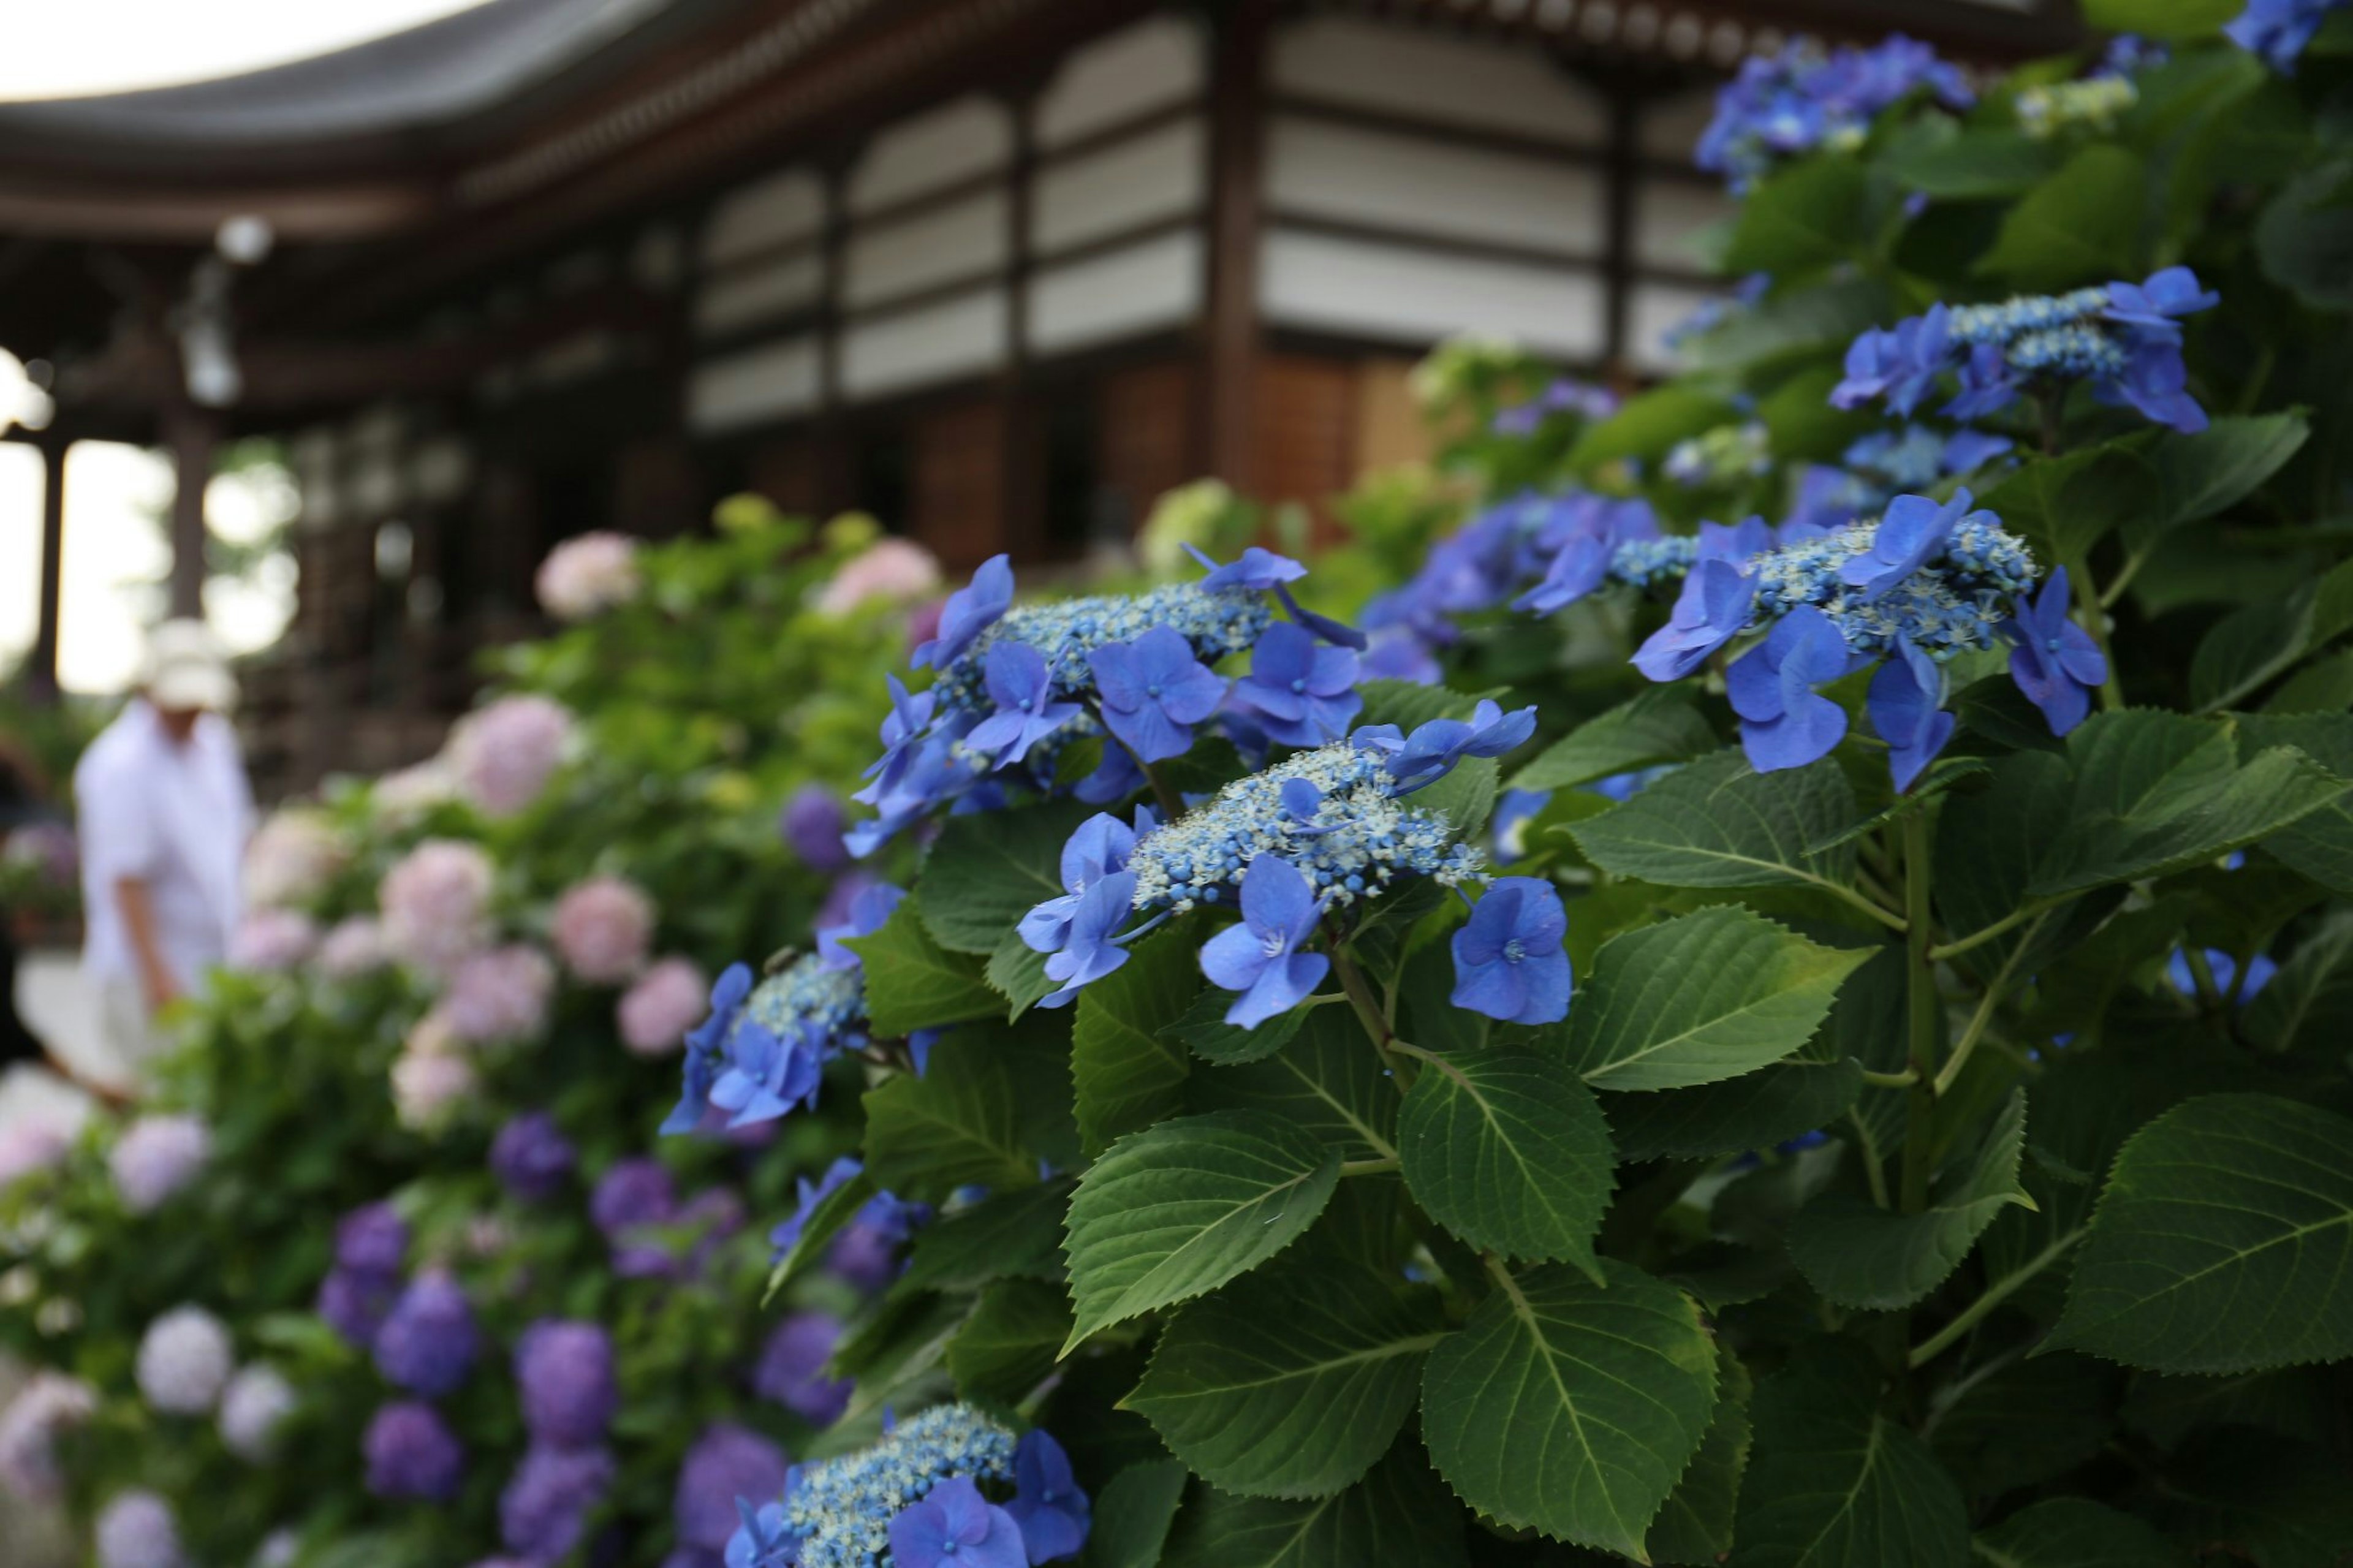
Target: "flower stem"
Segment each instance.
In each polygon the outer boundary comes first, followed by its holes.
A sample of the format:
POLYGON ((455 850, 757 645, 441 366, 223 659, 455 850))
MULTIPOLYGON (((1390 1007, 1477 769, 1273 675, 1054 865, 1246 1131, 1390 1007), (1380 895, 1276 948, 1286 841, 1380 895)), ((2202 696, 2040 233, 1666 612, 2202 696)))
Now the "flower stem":
POLYGON ((1172 822, 1184 813, 1182 797, 1153 766, 1138 758, 1137 764, 1148 783, 1164 819, 1172 822))
POLYGON ((1901 1172, 1901 1211, 1908 1215, 1925 1209, 1933 1163, 1932 1129, 1936 1095, 1935 1087, 1943 1002, 1938 991, 1933 945, 1931 839, 1926 809, 1905 817, 1903 834, 1906 901, 1907 992, 1907 1059, 1915 1081, 1908 1091, 1905 1140, 1901 1172))
POLYGON ((1388 1019, 1361 970, 1335 939, 1331 943, 1329 956, 1342 989, 1376 1050, 1379 1053, 1400 1093, 1409 1088, 1416 1069, 1402 1053, 1392 1048, 1396 1038, 1388 1019))
POLYGON ((1996 1282, 1934 1335, 1909 1352, 1906 1366, 1915 1369, 1924 1365, 1967 1334, 1975 1325, 2040 1271, 2062 1257, 2083 1237, 2084 1231, 2079 1227, 2060 1237, 2019 1268, 1996 1282))
POLYGON ((1933 1092, 1939 1097, 1949 1092, 1978 1043, 1982 1038, 2000 1001, 2007 992, 2014 972, 2049 914, 2047 910, 2035 917, 2026 932, 1989 984, 1961 1037, 1934 1080, 1933 1092))

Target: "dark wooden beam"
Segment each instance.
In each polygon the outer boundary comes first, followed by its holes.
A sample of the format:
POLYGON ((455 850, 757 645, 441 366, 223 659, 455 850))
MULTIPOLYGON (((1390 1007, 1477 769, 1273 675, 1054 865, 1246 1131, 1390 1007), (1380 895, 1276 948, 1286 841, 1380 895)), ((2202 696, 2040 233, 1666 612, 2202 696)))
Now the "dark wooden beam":
POLYGON ((167 410, 164 418, 165 439, 175 464, 175 486, 170 518, 172 557, 169 580, 169 614, 174 618, 202 618, 202 589, 206 575, 205 495, 212 474, 219 424, 218 415, 183 401, 167 410))
POLYGON ((1210 89, 1208 272, 1196 424, 1202 447, 1198 468, 1246 494, 1251 491, 1250 456, 1255 434, 1253 395, 1260 358, 1259 262, 1264 186, 1267 58, 1272 26, 1273 0, 1231 0, 1215 14, 1210 89))
POLYGON ((61 644, 61 605, 65 461, 69 443, 61 438, 47 436, 38 442, 44 467, 44 487, 41 519, 41 560, 37 634, 27 662, 29 689, 36 701, 54 701, 59 690, 59 658, 61 644))

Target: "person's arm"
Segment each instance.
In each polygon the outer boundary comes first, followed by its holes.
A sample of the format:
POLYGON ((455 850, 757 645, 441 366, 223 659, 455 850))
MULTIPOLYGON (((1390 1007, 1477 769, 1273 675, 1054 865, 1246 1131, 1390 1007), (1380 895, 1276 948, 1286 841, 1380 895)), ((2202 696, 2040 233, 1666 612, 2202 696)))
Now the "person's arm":
POLYGON ((179 985, 164 960, 156 935, 153 907, 145 879, 134 877, 120 877, 113 882, 113 892, 138 972, 139 980, 151 1014, 159 1011, 180 998, 179 985))

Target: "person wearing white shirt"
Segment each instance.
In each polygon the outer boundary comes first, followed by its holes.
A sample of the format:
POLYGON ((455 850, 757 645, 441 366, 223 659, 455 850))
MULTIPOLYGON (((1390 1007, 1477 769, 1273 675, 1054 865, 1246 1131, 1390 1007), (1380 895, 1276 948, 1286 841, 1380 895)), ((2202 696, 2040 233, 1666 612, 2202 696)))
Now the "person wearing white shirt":
POLYGON ((206 970, 225 961, 241 913, 240 867, 254 816, 251 796, 234 732, 224 714, 237 695, 235 679, 216 640, 201 622, 175 619, 157 627, 151 637, 139 692, 86 750, 75 772, 86 925, 83 972, 97 991, 109 1043, 135 1069, 153 1058, 165 1043, 156 1016, 199 984, 206 970))

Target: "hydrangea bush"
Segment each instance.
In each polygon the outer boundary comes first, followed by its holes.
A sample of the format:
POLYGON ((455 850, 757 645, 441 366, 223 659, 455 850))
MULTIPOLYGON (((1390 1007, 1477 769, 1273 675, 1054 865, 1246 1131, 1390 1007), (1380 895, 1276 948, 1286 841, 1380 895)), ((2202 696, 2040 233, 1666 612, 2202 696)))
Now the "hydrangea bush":
POLYGON ((670 1121, 803 1127, 857 1096, 864 1135, 778 1229, 771 1288, 790 1292, 861 1226, 913 1239, 833 1352, 829 1373, 902 1413, 891 1437, 744 1500, 731 1563, 1022 1562, 1342 1565, 2327 1563, 2348 1539, 2344 1363, 2353 1357, 2353 1092, 2344 1054, 2353 949, 2353 614, 2342 237, 2348 29, 2331 6, 2199 7, 2103 0, 2094 20, 2148 34, 1976 84, 1913 42, 1754 62, 1727 91, 1704 156, 1742 195, 1717 259, 1737 285, 1684 338, 1689 372, 1620 403, 1494 344, 1451 344, 1418 381, 1443 436, 1439 465, 1342 504, 1363 545, 1335 573, 1250 547, 1137 592, 1028 600, 1002 559, 951 596, 935 636, 871 689, 876 743, 852 847, 922 845, 921 865, 794 956, 722 977, 670 1121), (1068 1458, 1071 1528, 1041 1548, 1023 1517, 1016 1445, 1068 1458))

